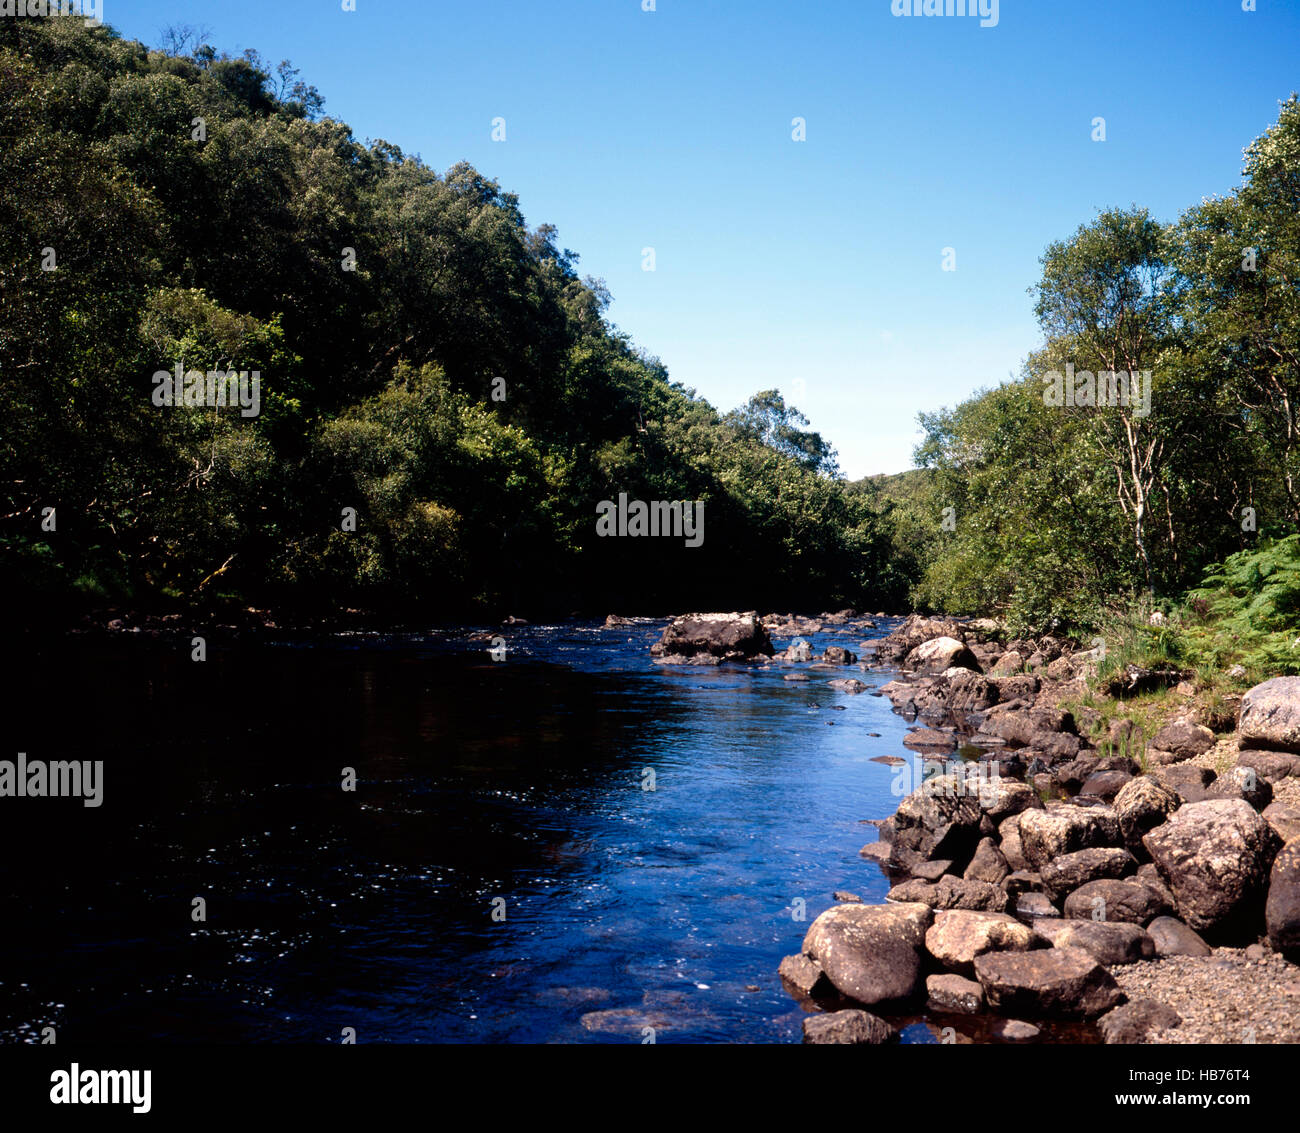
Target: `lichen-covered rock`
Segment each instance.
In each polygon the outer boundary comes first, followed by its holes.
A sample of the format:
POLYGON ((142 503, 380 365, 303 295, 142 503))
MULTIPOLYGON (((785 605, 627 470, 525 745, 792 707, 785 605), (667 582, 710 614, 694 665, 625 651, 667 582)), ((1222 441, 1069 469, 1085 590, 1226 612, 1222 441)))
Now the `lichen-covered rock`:
POLYGON ((904 1001, 915 995, 922 983, 922 959, 925 933, 933 917, 927 905, 894 903, 878 906, 847 904, 836 906, 821 914, 810 926, 803 943, 802 953, 817 962, 835 988, 847 997, 867 1006, 904 1001))
POLYGON ((1140 881, 1103 879, 1087 883, 1069 895, 1063 903, 1064 917, 1071 919, 1126 922, 1144 926, 1156 917, 1174 912, 1168 901, 1158 892, 1140 881))
POLYGON ((1188 804, 1180 809, 1168 822, 1147 834, 1143 841, 1160 874, 1174 895, 1180 918, 1197 932, 1246 929, 1263 902, 1273 861, 1282 844, 1276 833, 1249 804, 1237 798, 1188 804))
POLYGON ((984 882, 999 886, 1012 872, 1005 858, 992 838, 986 837, 979 842, 973 857, 963 874, 964 879, 984 882))
POLYGON ((1275 950, 1293 957, 1300 951, 1300 840, 1287 843, 1277 855, 1271 869, 1266 906, 1266 927, 1270 943, 1275 950))
POLYGON ((784 957, 779 966, 779 975, 800 993, 808 997, 816 997, 828 995, 833 991, 833 987, 818 963, 803 954, 784 957))
POLYGON ((971 881, 946 875, 934 884, 915 878, 892 888, 886 895, 886 900, 892 902, 921 903, 934 909, 958 909, 993 912, 1004 912, 1008 900, 1006 892, 998 886, 978 881, 971 881))
POLYGON ((1109 808, 1066 805, 1050 811, 1029 810, 1022 814, 1019 829, 1023 854, 1032 867, 1040 871, 1045 864, 1066 854, 1089 848, 1122 846, 1122 837, 1115 813, 1109 808))
POLYGON ((1128 850, 1116 847, 1097 847, 1060 855, 1050 859, 1041 868, 1040 875, 1048 895, 1056 901, 1089 882, 1104 878, 1118 879, 1135 872, 1138 863, 1128 850))
POLYGON ((883 1020, 868 1012, 854 1009, 806 1016, 802 1023, 803 1043, 813 1045, 880 1045, 890 1042, 897 1037, 897 1031, 883 1020))
POLYGON ((1243 747, 1256 747, 1295 752, 1300 752, 1300 676, 1271 678, 1249 690, 1241 700, 1239 731, 1243 747))
POLYGON ((1144 775, 1127 783, 1114 798, 1113 809, 1119 822, 1125 845, 1132 849, 1140 847, 1142 837, 1152 829, 1164 823, 1181 806, 1181 799, 1177 792, 1157 779, 1144 775))
POLYGON ((1124 997, 1114 979, 1088 952, 1076 947, 1055 947, 1023 952, 990 952, 976 958, 973 968, 991 1007, 1004 1014, 1039 1017, 1092 1018, 1102 1014, 1123 1002, 1124 997))
POLYGON ((1273 796, 1272 784, 1252 767, 1244 767, 1239 765, 1229 769, 1217 777, 1207 790, 1206 799, 1236 798, 1244 801, 1257 810, 1262 810, 1271 803, 1273 796))
POLYGON ((927 976, 926 984, 928 1007, 934 1011, 958 1014, 976 1014, 984 1007, 984 994, 980 983, 956 974, 946 973, 927 976))
POLYGON ((963 974, 971 974, 975 957, 990 951, 1023 951, 1043 946, 1042 940, 1028 927, 1009 915, 965 910, 937 911, 933 923, 926 933, 925 944, 931 955, 948 969, 963 974))
POLYGON ((1153 958, 1156 953, 1154 939, 1139 926, 1131 923, 1068 919, 1053 920, 1047 919, 1035 925, 1035 931, 1055 947, 1080 947, 1102 964, 1108 966, 1127 964, 1153 958))

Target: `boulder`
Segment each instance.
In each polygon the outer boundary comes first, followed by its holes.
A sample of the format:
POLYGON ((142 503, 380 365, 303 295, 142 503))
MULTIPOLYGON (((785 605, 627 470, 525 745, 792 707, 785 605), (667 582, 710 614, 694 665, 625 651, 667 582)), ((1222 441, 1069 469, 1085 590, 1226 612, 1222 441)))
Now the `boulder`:
POLYGON ((1084 795, 1110 801, 1115 798, 1124 787, 1134 779, 1128 771, 1120 770, 1105 770, 1092 772, 1080 784, 1079 793, 1084 795))
POLYGON ((1237 766, 1254 769, 1260 776, 1272 781, 1279 781, 1289 777, 1300 777, 1300 755, 1288 752, 1267 751, 1252 749, 1245 749, 1238 752, 1237 766))
POLYGON ((842 647, 834 646, 828 646, 824 652, 821 659, 826 664, 846 665, 857 662, 857 655, 842 647))
POLYGON ((1179 917, 1197 932, 1244 929, 1263 901, 1273 860, 1282 844, 1276 833, 1247 802, 1239 799, 1220 799, 1188 804, 1175 813, 1168 822, 1146 834, 1143 841, 1162 878, 1175 896, 1179 917))
POLYGON ((834 1012, 807 1016, 802 1023, 803 1043, 813 1045, 882 1045, 897 1037, 897 1031, 885 1021, 866 1011, 849 1009, 834 1012))
POLYGON ((1132 963, 1153 958, 1156 953, 1155 943, 1152 937, 1139 926, 1131 923, 1068 919, 1046 919, 1035 924, 1035 931, 1055 947, 1078 947, 1089 953, 1100 963, 1108 967, 1132 963))
POLYGON ((1113 807, 1125 844, 1131 849, 1140 847, 1142 837, 1152 829, 1166 822, 1182 803, 1177 792, 1157 779, 1145 775, 1128 782, 1115 797, 1113 807))
POLYGON ((1025 783, 1000 777, 989 783, 982 783, 979 798, 980 807, 990 821, 999 827, 1008 819, 1029 810, 1044 810, 1044 804, 1034 789, 1025 783))
POLYGON ((959 745, 954 733, 941 731, 930 728, 918 728, 907 733, 902 742, 905 747, 915 750, 930 751, 952 751, 959 745))
POLYGON ((950 970, 967 975, 971 974, 975 957, 990 951, 1022 951, 1044 946, 1033 930, 1007 914, 964 910, 946 910, 936 912, 933 924, 926 932, 925 946, 933 957, 950 970))
POLYGON ((1061 656, 1047 664, 1045 672, 1046 677, 1050 680, 1060 682, 1073 680, 1076 672, 1076 663, 1071 656, 1061 656))
POLYGON ((1035 925, 1044 919, 1059 918, 1061 913, 1044 893, 1036 891, 1025 891, 1016 898, 1015 915, 1028 924, 1035 925))
MULTIPOLYGON (((999 703, 1007 703, 1020 700, 1032 701, 1041 688, 1041 681, 1036 675, 1020 673, 1011 675, 996 675, 995 684, 999 703)), ((1009 655, 1004 655, 1003 660, 1009 655)))
POLYGON ((1300 752, 1300 676, 1275 677, 1253 687, 1243 696, 1240 709, 1239 730, 1242 746, 1296 752, 1300 752))
POLYGON ((1089 882, 1104 878, 1115 879, 1124 877, 1134 872, 1138 864, 1132 854, 1123 848, 1096 847, 1064 854, 1050 859, 1042 865, 1040 873, 1046 892, 1056 901, 1089 882))
POLYGON ((945 875, 935 883, 914 879, 894 887, 886 895, 886 900, 891 902, 918 903, 940 910, 957 909, 992 912, 1003 912, 1007 904, 1007 894, 1000 887, 983 882, 967 880, 945 875))
POLYGON ((1122 837, 1115 813, 1109 808, 1066 805, 1052 810, 1028 810, 1022 814, 1019 829, 1022 851, 1030 865, 1040 871, 1048 862, 1079 850, 1122 845, 1122 837))
POLYGON ((1300 841, 1293 841, 1286 844, 1276 856, 1271 870, 1265 912, 1265 920, 1269 941, 1275 950, 1293 957, 1300 952, 1300 841))
POLYGON ((772 656, 774 651, 767 633, 753 612, 745 613, 723 613, 691 614, 676 618, 665 628, 660 640, 651 650, 659 655, 679 655, 688 657, 703 654, 725 660, 747 660, 759 656, 772 656))
POLYGON ((1161 762, 1179 762, 1203 754, 1215 745, 1215 735, 1209 728, 1182 719, 1166 726, 1157 732, 1148 745, 1148 750, 1154 753, 1166 753, 1170 758, 1159 758, 1161 762))
POLYGON ((802 995, 808 997, 827 996, 833 991, 833 987, 818 963, 801 954, 784 957, 779 966, 779 975, 802 995))
POLYGON ((926 673, 940 673, 955 667, 978 670, 978 661, 968 647, 961 641, 953 637, 941 636, 922 643, 908 653, 903 662, 904 669, 926 673))
POLYGON ((1176 918, 1164 916, 1153 919, 1146 929, 1154 944, 1156 957, 1162 958, 1173 956, 1184 956, 1203 957, 1211 955, 1212 950, 1199 935, 1176 918))
POLYGON ((1054 947, 1020 952, 988 952, 974 960, 974 969, 991 1008, 1002 1013, 1038 1017, 1093 1018, 1119 1005, 1125 998, 1111 975, 1085 950, 1075 947, 1054 947))
POLYGON ((1013 871, 1023 871, 1028 869, 1028 863, 1023 854, 1023 849, 1019 831, 1020 814, 1016 814, 998 824, 999 850, 1013 871))
POLYGON ((858 694, 865 690, 867 686, 864 682, 851 678, 844 678, 840 679, 835 679, 828 682, 830 687, 852 694, 858 694))
POLYGON ((818 916, 805 935, 802 952, 819 965, 839 993, 866 1006, 904 1001, 915 995, 921 985, 924 938, 933 914, 927 905, 894 903, 878 906, 839 904, 818 916))
POLYGON ((1241 799, 1257 810, 1262 810, 1271 803, 1273 795, 1272 785, 1252 767, 1234 766, 1218 776, 1206 791, 1206 799, 1241 799))
POLYGON ((1266 807, 1262 813, 1264 818, 1277 833, 1284 844, 1300 836, 1300 807, 1292 806, 1279 801, 1274 801, 1266 807))
POLYGON ((978 1014, 984 1006, 983 990, 979 983, 956 974, 947 973, 927 976, 926 984, 928 1007, 931 1011, 959 1014, 978 1014))
POLYGON ((931 858, 966 860, 973 852, 978 842, 981 811, 978 797, 966 791, 965 780, 951 775, 932 778, 902 800, 894 817, 895 840, 900 846, 931 858))
POLYGON ((1146 884, 1135 880, 1101 879, 1089 882, 1077 889, 1066 898, 1063 907, 1065 917, 1071 919, 1125 922, 1144 926, 1156 917, 1174 912, 1167 900, 1146 884))
POLYGON ((1098 1028, 1105 1044, 1138 1044, 1146 1042, 1151 1034, 1181 1025, 1182 1019, 1170 1006, 1152 999, 1136 999, 1128 1002, 1110 1011, 1098 1021, 1098 1028))
POLYGON ((1153 768, 1150 773, 1152 777, 1178 794, 1183 803, 1198 802, 1205 800, 1208 788, 1216 777, 1215 772, 1210 769, 1188 764, 1153 768))
POLYGON ((968 668, 958 668, 948 669, 944 674, 943 686, 945 691, 944 706, 947 711, 958 713, 979 712, 991 707, 998 702, 999 694, 997 686, 981 674, 968 668))
POLYGON ((1022 673, 1026 662, 1026 656, 1015 650, 1007 650, 999 657, 990 674, 995 677, 1008 677, 1022 673))
POLYGON ((963 874, 964 879, 984 882, 999 886, 1012 872, 1005 858, 992 838, 986 837, 979 842, 973 857, 963 874))

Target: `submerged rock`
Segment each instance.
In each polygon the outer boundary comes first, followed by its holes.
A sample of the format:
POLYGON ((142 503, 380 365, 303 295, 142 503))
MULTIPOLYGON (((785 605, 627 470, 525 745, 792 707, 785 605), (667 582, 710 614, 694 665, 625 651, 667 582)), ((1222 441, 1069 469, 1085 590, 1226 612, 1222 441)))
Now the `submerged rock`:
POLYGON ((863 1010, 848 1009, 835 1012, 808 1016, 802 1021, 803 1043, 815 1045, 881 1045, 897 1038, 897 1031, 882 1019, 863 1010))

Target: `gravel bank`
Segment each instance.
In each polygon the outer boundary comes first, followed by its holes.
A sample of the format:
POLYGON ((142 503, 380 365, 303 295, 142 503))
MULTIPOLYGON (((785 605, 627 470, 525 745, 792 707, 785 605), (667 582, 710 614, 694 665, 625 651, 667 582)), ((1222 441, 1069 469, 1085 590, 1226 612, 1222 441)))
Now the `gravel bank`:
POLYGON ((1250 958, 1245 949, 1219 948, 1209 957, 1174 957, 1111 968, 1112 975, 1130 999, 1151 998, 1169 1004, 1183 1019, 1181 1026, 1152 1035, 1148 1042, 1162 1044, 1300 1043, 1300 967, 1269 951, 1257 959, 1258 946, 1252 946, 1250 958))

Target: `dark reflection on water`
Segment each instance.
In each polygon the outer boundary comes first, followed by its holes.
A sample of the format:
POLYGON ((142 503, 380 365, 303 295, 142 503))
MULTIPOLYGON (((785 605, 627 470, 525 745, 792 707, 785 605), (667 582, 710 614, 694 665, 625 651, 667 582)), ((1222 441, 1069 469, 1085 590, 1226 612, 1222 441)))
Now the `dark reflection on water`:
MULTIPOLYGON (((511 649, 499 664, 463 635, 357 637, 223 649, 194 664, 185 640, 68 640, 32 653, 6 687, 7 758, 105 760, 105 805, 95 810, 67 800, 1 800, 0 1037, 31 1041, 50 1023, 64 1040, 337 1042, 346 1026, 363 1042, 640 1042, 652 1026, 658 1041, 798 1041, 801 1010, 782 988, 775 969, 839 888, 879 902, 888 884, 857 852, 876 832, 861 822, 895 810, 894 769, 871 759, 901 754, 906 725, 881 697, 841 695, 824 684, 837 672, 806 668, 808 683, 784 682, 787 669, 658 669, 647 658, 658 627, 563 626, 506 630, 511 649), (339 789, 346 766, 357 771, 355 794, 339 789), (190 919, 194 897, 207 901, 207 922, 190 919)), ((908 1027, 908 1041, 935 1041, 938 1020, 908 1027)))

